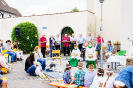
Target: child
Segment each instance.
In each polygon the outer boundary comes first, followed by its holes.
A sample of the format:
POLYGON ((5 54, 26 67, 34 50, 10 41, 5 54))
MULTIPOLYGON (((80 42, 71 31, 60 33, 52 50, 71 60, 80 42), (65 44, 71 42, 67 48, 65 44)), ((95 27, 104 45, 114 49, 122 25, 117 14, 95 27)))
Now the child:
POLYGON ((48 69, 45 70, 48 71, 53 72, 56 68, 55 61, 52 61, 51 64, 50 64, 48 69))
POLYGON ((114 84, 115 80, 112 76, 113 74, 113 70, 110 68, 108 68, 106 72, 107 77, 104 77, 103 82, 103 88, 114 88, 114 84))
POLYGON ((40 76, 44 76, 44 74, 43 74, 41 69, 40 68, 40 64, 41 66, 40 62, 37 62, 36 65, 36 70, 35 71, 36 75, 40 76))
POLYGON ((74 78, 70 84, 72 84, 75 80, 76 84, 76 85, 80 86, 84 86, 84 80, 85 72, 81 69, 83 69, 83 63, 81 62, 78 63, 78 68, 79 70, 75 73, 74 78))
POLYGON ((89 41, 88 46, 86 49, 86 67, 87 69, 89 65, 92 64, 94 65, 94 68, 96 68, 96 55, 94 47, 91 45, 91 41, 90 43, 89 41))
POLYGON ((74 49, 72 50, 71 59, 70 57, 69 61, 72 67, 73 66, 77 66, 77 65, 80 60, 80 54, 81 54, 79 49, 77 48, 77 44, 74 44, 74 49))
POLYGON ((88 71, 85 75, 84 80, 85 78, 84 85, 85 87, 89 88, 91 85, 95 76, 94 72, 93 74, 94 70, 94 65, 92 64, 90 64, 88 70, 88 71))
POLYGON ((64 71, 63 77, 64 83, 70 84, 72 80, 72 76, 70 70, 71 70, 71 66, 72 65, 68 64, 67 63, 66 68, 64 71))
POLYGON ((97 74, 94 78, 93 82, 91 86, 91 88, 98 88, 103 86, 103 80, 104 70, 101 68, 99 68, 97 74))
POLYGON ((98 40, 96 39, 95 38, 95 43, 94 45, 95 51, 98 43, 98 40))
POLYGON ((121 88, 127 88, 125 87, 129 88, 133 88, 133 58, 129 57, 130 58, 127 58, 126 62, 126 66, 124 67, 116 78, 115 81, 115 83, 114 83, 116 87, 121 88))

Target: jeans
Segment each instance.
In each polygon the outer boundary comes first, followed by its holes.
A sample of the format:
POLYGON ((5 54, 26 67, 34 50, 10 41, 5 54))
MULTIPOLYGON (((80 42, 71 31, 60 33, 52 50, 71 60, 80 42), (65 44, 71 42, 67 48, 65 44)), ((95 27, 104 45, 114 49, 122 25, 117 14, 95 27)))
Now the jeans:
POLYGON ((8 53, 11 57, 11 62, 12 62, 16 61, 17 53, 13 52, 6 52, 7 55, 8 53))
POLYGON ((34 75, 36 68, 35 64, 34 66, 33 64, 31 67, 30 66, 26 72, 30 74, 32 77, 34 75))
POLYGON ((84 44, 79 44, 78 47, 81 52, 82 49, 82 45, 84 44))
POLYGON ((45 70, 46 64, 46 60, 44 58, 43 61, 41 59, 37 59, 37 62, 40 62, 42 67, 42 70, 45 70))
POLYGON ((45 58, 46 47, 41 47, 41 51, 43 55, 43 58, 45 58))

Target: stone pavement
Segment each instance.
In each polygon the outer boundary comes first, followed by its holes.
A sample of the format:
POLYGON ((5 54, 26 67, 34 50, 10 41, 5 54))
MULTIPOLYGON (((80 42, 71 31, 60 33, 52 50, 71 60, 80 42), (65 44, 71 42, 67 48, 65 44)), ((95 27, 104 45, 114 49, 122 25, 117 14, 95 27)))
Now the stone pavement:
MULTIPOLYGON (((16 63, 12 64, 13 69, 7 74, 3 75, 7 77, 8 83, 8 88, 54 88, 56 87, 49 86, 49 82, 50 84, 49 80, 46 80, 44 83, 42 82, 44 78, 40 78, 33 76, 31 76, 24 71, 25 64, 24 66, 25 61, 28 56, 29 55, 24 55, 24 60, 20 62, 19 61, 16 63)), ((67 58, 62 56, 62 60, 61 64, 62 64, 60 67, 60 61, 59 59, 55 60, 56 66, 58 71, 62 71, 62 73, 60 73, 56 72, 61 75, 62 75, 64 71, 65 67, 65 66, 68 62, 69 61, 65 59, 67 58)), ((49 57, 45 58, 46 59, 46 63, 48 67, 51 62, 53 60, 49 57)), ((77 70, 78 70, 77 67, 72 67, 71 73, 72 71, 72 77, 77 70)), ((117 69, 118 72, 114 73, 113 77, 117 77, 119 70, 120 68, 121 70, 121 66, 120 65, 117 69)), ((107 63, 105 61, 103 64, 103 68, 106 72, 107 67, 107 63)), ((86 71, 88 70, 84 67, 86 66, 86 62, 84 61, 83 60, 84 68, 83 70, 86 71)), ((97 68, 99 67, 98 65, 94 72, 95 73, 97 73, 97 68)), ((52 77, 51 80, 52 78, 52 82, 55 81, 52 77)), ((100 61, 99 64, 100 66, 100 61)))

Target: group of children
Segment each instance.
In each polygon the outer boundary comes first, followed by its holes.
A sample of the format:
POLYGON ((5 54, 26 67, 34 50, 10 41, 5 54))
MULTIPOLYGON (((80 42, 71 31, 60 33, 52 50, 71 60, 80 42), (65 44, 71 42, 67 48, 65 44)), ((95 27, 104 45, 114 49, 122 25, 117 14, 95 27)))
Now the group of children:
POLYGON ((113 73, 113 70, 110 68, 107 69, 106 73, 106 77, 102 77, 104 76, 104 70, 102 68, 98 68, 97 75, 94 73, 93 74, 94 70, 94 65, 92 64, 90 64, 88 68, 88 72, 85 72, 81 69, 83 69, 83 63, 81 62, 79 62, 77 67, 78 67, 79 70, 74 74, 74 78, 72 77, 71 70, 71 65, 69 64, 67 64, 64 72, 63 77, 64 83, 71 84, 75 84, 79 86, 84 86, 88 88, 133 88, 133 58, 129 58, 131 57, 127 58, 126 62, 126 66, 124 66, 116 78, 114 78, 112 77, 113 73))
POLYGON ((71 84, 75 84, 79 86, 84 86, 88 88, 97 88, 101 87, 108 88, 114 88, 113 86, 115 79, 111 77, 113 74, 113 70, 109 68, 110 69, 107 69, 106 73, 107 77, 103 78, 104 72, 105 71, 101 68, 98 69, 97 76, 94 72, 94 65, 92 64, 90 64, 88 68, 88 72, 84 72, 83 69, 83 63, 81 62, 78 63, 78 68, 79 70, 74 74, 74 78, 72 77, 71 70, 71 65, 69 64, 66 65, 66 68, 64 72, 63 77, 64 83, 71 84))

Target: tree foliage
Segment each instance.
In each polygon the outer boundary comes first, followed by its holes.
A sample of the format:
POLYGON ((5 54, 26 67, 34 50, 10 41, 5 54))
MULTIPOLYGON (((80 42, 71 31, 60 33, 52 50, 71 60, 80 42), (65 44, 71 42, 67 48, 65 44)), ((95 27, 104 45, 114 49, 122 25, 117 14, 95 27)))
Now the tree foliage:
POLYGON ((39 42, 38 37, 38 32, 37 28, 33 23, 29 22, 22 22, 24 23, 20 23, 13 28, 11 37, 12 39, 12 41, 17 40, 18 41, 18 45, 20 49, 24 51, 25 50, 27 50, 29 53, 33 51, 35 46, 38 46, 38 40, 39 42), (16 37, 15 32, 15 28, 17 27, 21 27, 21 37, 16 37))
POLYGON ((76 7, 69 12, 78 12, 80 11, 76 8, 78 7, 76 7))

